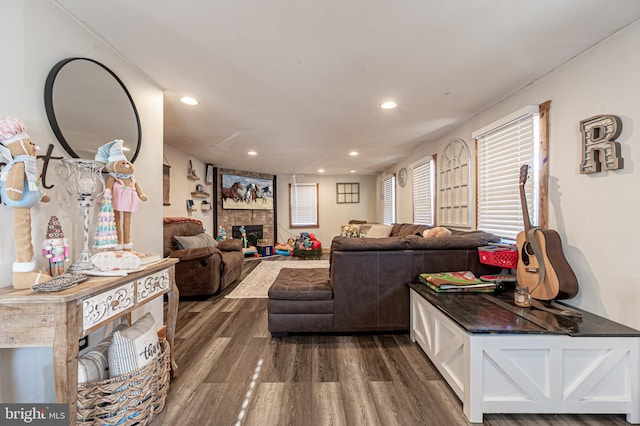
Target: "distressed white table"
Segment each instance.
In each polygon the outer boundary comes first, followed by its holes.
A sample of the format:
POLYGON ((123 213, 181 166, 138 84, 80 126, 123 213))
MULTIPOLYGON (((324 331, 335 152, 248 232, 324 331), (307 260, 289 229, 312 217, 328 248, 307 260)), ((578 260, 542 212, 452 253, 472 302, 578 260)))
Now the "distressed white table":
POLYGON ((462 402, 464 415, 472 422, 483 422, 483 413, 623 413, 629 423, 640 424, 640 331, 633 329, 584 311, 582 319, 561 316, 533 309, 516 307, 511 292, 493 294, 437 294, 418 282, 410 285, 411 323, 410 336, 424 351, 462 402))
POLYGON ((173 358, 173 344, 177 316, 179 295, 174 278, 174 269, 177 259, 166 259, 158 263, 147 266, 143 271, 133 273, 123 277, 93 277, 69 289, 56 292, 35 292, 29 289, 17 290, 9 287, 0 289, 0 348, 34 347, 52 347, 55 384, 55 402, 69 404, 69 416, 74 425, 76 417, 78 348, 79 339, 116 319, 129 314, 139 307, 165 294, 168 296, 167 324, 167 339, 171 348, 172 373, 176 368, 173 358))

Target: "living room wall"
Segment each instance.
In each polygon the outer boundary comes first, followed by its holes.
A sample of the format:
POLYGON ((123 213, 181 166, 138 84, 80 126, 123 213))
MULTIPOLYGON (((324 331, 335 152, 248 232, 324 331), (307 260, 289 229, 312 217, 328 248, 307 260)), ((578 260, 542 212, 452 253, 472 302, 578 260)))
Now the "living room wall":
POLYGON ((206 164, 199 160, 171 146, 165 144, 163 148, 164 150, 164 160, 170 167, 170 189, 169 194, 170 205, 163 205, 163 217, 190 217, 202 221, 206 233, 215 236, 217 231, 213 228, 214 218, 214 208, 206 213, 201 207, 202 199, 196 199, 191 196, 191 192, 196 191, 196 185, 199 184, 203 185, 204 191, 212 195, 207 199, 213 206, 213 185, 205 182, 205 176, 206 164), (192 166, 200 180, 195 181, 187 178, 189 166, 189 161, 191 161, 192 166), (186 202, 187 199, 193 199, 196 210, 191 212, 187 211, 186 202))
POLYGON ((322 175, 296 175, 295 178, 297 183, 318 183, 319 197, 319 228, 301 229, 292 229, 288 226, 290 222, 289 209, 289 186, 294 180, 292 175, 278 175, 277 185, 278 221, 278 237, 280 242, 285 242, 289 238, 295 238, 300 232, 305 231, 312 233, 323 243, 323 248, 328 249, 334 236, 340 235, 341 225, 348 223, 351 219, 364 220, 371 222, 378 222, 378 200, 375 175, 349 175, 326 176, 322 175), (359 183, 360 203, 338 204, 336 197, 336 184, 347 182, 359 183))
MULTIPOLYGON (((45 111, 43 97, 45 81, 50 70, 60 59, 79 56, 98 60, 114 71, 128 88, 137 106, 142 125, 142 147, 135 163, 135 177, 149 198, 142 206, 140 212, 133 215, 132 235, 135 250, 161 253, 162 249, 161 219, 162 215, 162 165, 163 95, 162 90, 142 75, 125 60, 50 1, 15 0, 2 3, 3 24, 0 28, 0 38, 6 41, 3 45, 3 65, 0 69, 0 117, 15 116, 24 122, 33 141, 45 150, 50 144, 54 146, 53 156, 68 157, 56 139, 49 125, 45 111)), ((0 402, 54 402, 52 357, 51 348, 28 348, 24 349, 0 349, 0 402)), ((53 198, 49 204, 42 203, 32 208, 32 236, 38 268, 47 269, 47 262, 39 254, 49 216, 57 215, 71 247, 70 259, 75 259, 82 248, 82 212, 76 201, 70 201, 61 191, 60 181, 55 172, 61 165, 59 160, 51 160, 46 182, 55 186, 46 192, 53 198)), ((13 215, 11 208, 0 206, 0 220, 3 232, 0 236, 0 287, 11 285, 11 271, 15 250, 12 237, 13 215)), ((134 313, 134 320, 145 311, 151 311, 158 322, 163 317, 162 300, 145 305, 144 310, 134 313)))
MULTIPOLYGON (((640 84, 638 78, 640 74, 640 23, 638 21, 506 99, 487 106, 485 111, 434 142, 426 143, 405 160, 385 171, 389 173, 409 164, 411 159, 434 154, 441 154, 447 143, 456 137, 466 140, 471 150, 471 158, 475 158, 475 146, 471 136, 472 132, 527 105, 537 105, 551 99, 550 116, 549 178, 549 227, 558 231, 562 239, 564 252, 579 280, 580 292, 568 303, 640 330, 640 313, 635 302, 640 299, 640 289, 633 266, 637 261, 638 249, 636 245, 640 238, 640 223, 638 219, 640 208, 640 169, 636 167, 640 160, 638 128, 640 121, 640 84), (585 175, 578 172, 581 159, 581 134, 579 128, 579 121, 600 114, 616 114, 622 119, 622 132, 616 140, 621 143, 625 169, 585 175)), ((404 188, 398 188, 402 202, 397 206, 401 217, 411 217, 411 182, 404 188)), ((472 190, 470 205, 475 205, 475 191, 472 190)), ((471 176, 475 178, 475 165, 472 161, 471 176)), ((475 224, 475 211, 470 223, 475 224)))

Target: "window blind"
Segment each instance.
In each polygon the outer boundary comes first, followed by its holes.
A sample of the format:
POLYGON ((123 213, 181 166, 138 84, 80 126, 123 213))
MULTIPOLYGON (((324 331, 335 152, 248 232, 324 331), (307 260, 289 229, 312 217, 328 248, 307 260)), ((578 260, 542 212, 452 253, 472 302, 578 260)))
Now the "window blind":
POLYGON ((317 183, 295 183, 290 185, 290 215, 292 227, 318 227, 318 187, 317 183))
POLYGON ((413 222, 419 224, 434 225, 433 216, 433 185, 434 181, 433 176, 433 160, 429 159, 412 167, 413 203, 413 222))
POLYGON ((391 224, 395 223, 395 176, 389 176, 383 180, 383 224, 391 224))
POLYGON ((539 132, 538 125, 538 114, 527 114, 487 132, 477 136, 478 174, 478 202, 477 227, 506 239, 515 240, 517 234, 524 229, 523 217, 520 198, 519 169, 522 164, 528 164, 530 168, 528 182, 525 186, 525 195, 532 224, 535 225, 538 215, 538 184, 539 180, 538 159, 539 132))

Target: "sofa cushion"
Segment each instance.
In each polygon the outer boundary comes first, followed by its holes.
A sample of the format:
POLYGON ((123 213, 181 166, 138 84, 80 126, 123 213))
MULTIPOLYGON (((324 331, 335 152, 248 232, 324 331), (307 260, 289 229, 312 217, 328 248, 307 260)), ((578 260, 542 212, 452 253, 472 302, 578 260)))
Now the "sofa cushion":
POLYGON ((433 228, 429 225, 425 225, 406 223, 401 224, 394 224, 390 236, 399 237, 404 237, 410 235, 414 235, 418 234, 422 236, 424 231, 433 228))
POLYGON ((409 235, 405 237, 406 244, 406 248, 412 250, 450 249, 473 249, 482 246, 487 245, 491 242, 497 242, 501 239, 493 234, 482 231, 472 231, 466 232, 462 231, 454 232, 450 235, 434 238, 425 238, 421 236, 409 235))
POLYGON ((186 220, 190 218, 164 218, 163 233, 163 255, 166 257, 169 253, 175 249, 175 243, 174 236, 193 236, 204 232, 204 229, 200 221, 186 220))
POLYGON ((381 238, 351 238, 336 236, 332 241, 331 250, 358 251, 402 250, 406 250, 406 244, 404 239, 395 237, 381 238))
POLYGON ((186 249, 206 247, 217 247, 218 243, 213 237, 205 233, 201 233, 191 236, 180 236, 178 235, 174 236, 175 244, 178 249, 186 249))
POLYGON ((389 237, 391 233, 393 226, 391 225, 381 225, 373 224, 364 237, 369 238, 382 238, 389 237))
POLYGON ((333 293, 329 281, 329 268, 311 268, 307 269, 301 268, 282 268, 268 292, 269 299, 292 300, 329 300, 333 298, 333 293))

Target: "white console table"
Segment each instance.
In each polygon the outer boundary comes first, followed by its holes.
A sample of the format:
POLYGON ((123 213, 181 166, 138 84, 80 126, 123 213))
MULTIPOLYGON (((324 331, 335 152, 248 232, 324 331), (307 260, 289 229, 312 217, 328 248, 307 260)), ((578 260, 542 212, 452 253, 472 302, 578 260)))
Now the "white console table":
POLYGON ((464 415, 472 422, 483 422, 483 413, 623 413, 629 423, 640 424, 640 332, 584 311, 582 319, 555 315, 547 312, 514 306, 512 293, 492 294, 437 294, 418 282, 410 285, 411 323, 410 336, 425 352, 462 402, 464 415))
POLYGON ((109 322, 126 315, 148 302, 168 294, 167 327, 167 339, 171 348, 172 373, 176 368, 173 358, 173 342, 177 317, 179 293, 175 283, 174 269, 177 259, 167 259, 148 266, 142 271, 133 273, 123 277, 93 277, 72 288, 56 292, 35 292, 29 289, 0 288, 0 348, 37 347, 52 347, 55 384, 55 402, 69 404, 69 417, 74 425, 76 420, 78 345, 79 339, 100 328, 109 322))

